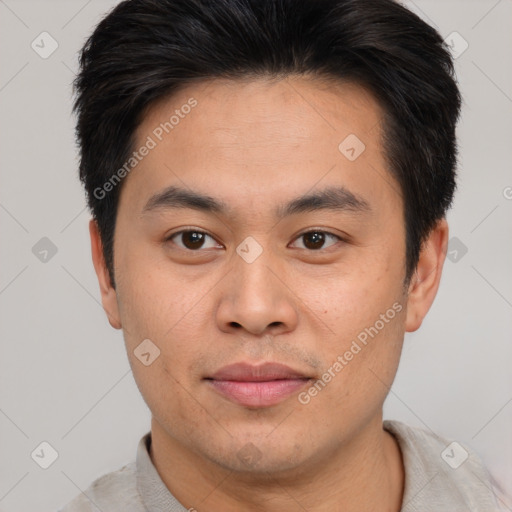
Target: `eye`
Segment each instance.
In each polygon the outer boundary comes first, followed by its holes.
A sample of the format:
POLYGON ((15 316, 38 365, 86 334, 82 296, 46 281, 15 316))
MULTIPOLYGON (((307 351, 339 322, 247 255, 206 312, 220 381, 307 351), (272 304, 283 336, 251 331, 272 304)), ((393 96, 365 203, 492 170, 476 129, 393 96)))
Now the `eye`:
POLYGON ((199 249, 206 249, 218 247, 219 245, 212 237, 205 232, 195 229, 193 230, 182 230, 171 235, 167 240, 171 241, 179 247, 186 250, 196 251, 199 249), (211 241, 208 246, 208 240, 211 241))
POLYGON ((304 240, 303 247, 298 247, 312 250, 318 250, 325 249, 329 247, 342 239, 334 234, 323 231, 317 230, 307 232, 303 233, 295 240, 304 240), (333 242, 326 246, 324 244, 330 240, 333 242))

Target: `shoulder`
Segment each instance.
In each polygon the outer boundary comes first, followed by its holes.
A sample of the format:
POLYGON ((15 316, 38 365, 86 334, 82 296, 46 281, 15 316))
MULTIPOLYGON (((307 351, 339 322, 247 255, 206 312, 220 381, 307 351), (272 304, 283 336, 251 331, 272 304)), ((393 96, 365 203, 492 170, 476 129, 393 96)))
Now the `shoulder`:
POLYGON ((97 512, 98 509, 107 512, 140 512, 145 510, 143 506, 137 489, 136 470, 136 466, 135 462, 131 462, 120 469, 104 475, 95 480, 89 487, 78 495, 70 502, 57 512, 97 512))
POLYGON ((461 442, 447 440, 428 430, 409 426, 399 421, 385 420, 382 427, 396 438, 402 452, 405 474, 405 485, 402 512, 448 511, 454 512, 470 510, 474 512, 494 512, 499 510, 493 485, 495 483, 480 459, 470 447, 461 442))

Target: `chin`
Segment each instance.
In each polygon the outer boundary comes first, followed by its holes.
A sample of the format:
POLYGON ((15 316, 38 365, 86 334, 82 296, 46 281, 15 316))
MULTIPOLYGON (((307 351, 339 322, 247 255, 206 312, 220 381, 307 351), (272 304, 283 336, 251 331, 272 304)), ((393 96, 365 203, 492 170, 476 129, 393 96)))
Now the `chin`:
MULTIPOLYGON (((205 447, 205 456, 213 462, 227 470, 254 477, 259 476, 266 480, 271 473, 274 477, 280 474, 284 476, 290 472, 294 472, 304 464, 309 458, 302 445, 294 440, 292 436, 285 438, 277 436, 274 438, 266 432, 257 434, 249 435, 245 432, 240 436, 233 435, 228 446, 220 446, 220 450, 213 443, 205 447)), ((313 448, 308 444, 308 450, 313 448)))

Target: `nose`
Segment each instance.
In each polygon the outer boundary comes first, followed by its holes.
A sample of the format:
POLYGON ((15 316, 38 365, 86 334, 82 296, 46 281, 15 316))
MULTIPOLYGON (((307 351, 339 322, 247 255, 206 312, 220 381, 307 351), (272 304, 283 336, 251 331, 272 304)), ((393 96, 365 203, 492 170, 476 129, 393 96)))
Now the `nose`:
POLYGON ((256 260, 250 263, 236 254, 232 263, 233 267, 220 291, 221 295, 217 311, 217 319, 218 327, 224 332, 241 334, 243 330, 256 336, 270 335, 274 336, 295 330, 298 323, 298 316, 297 299, 287 281, 283 269, 272 258, 268 251, 264 251, 256 260))

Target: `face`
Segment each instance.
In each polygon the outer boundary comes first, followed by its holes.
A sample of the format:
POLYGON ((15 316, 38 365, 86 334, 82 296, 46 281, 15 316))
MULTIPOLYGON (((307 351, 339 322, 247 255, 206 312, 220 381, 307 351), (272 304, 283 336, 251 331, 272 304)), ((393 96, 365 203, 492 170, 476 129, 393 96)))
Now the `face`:
POLYGON ((210 81, 189 87, 151 107, 138 129, 136 148, 149 147, 125 180, 121 191, 114 242, 115 290, 104 280, 101 293, 113 327, 123 327, 128 355, 136 382, 153 415, 153 422, 171 441, 224 468, 239 471, 286 471, 324 458, 350 440, 380 416, 385 397, 396 372, 404 334, 429 308, 409 303, 405 280, 405 227, 399 188, 387 170, 381 144, 380 108, 371 95, 353 84, 330 86, 302 77, 277 81, 210 81))

